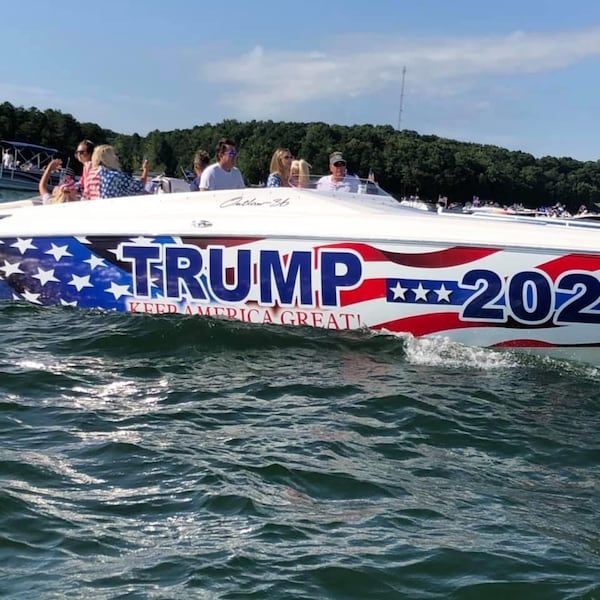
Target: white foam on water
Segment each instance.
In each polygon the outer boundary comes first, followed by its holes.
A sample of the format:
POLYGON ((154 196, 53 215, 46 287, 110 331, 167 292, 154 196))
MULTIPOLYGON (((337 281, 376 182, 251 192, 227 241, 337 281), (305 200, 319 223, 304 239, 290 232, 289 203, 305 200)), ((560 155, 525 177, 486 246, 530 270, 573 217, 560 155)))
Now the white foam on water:
POLYGON ((436 337, 428 338, 424 337, 418 338, 408 336, 404 338, 406 358, 409 363, 417 365, 440 366, 451 368, 465 368, 483 370, 490 370, 512 368, 519 366, 519 362, 515 355, 508 352, 479 347, 466 346, 442 337, 436 337))
POLYGON ((463 345, 442 337, 418 338, 408 335, 402 335, 407 360, 409 364, 488 371, 499 369, 530 368, 535 367, 544 369, 567 376, 574 376, 596 381, 600 375, 600 367, 563 357, 546 355, 533 351, 510 349, 496 349, 463 345))

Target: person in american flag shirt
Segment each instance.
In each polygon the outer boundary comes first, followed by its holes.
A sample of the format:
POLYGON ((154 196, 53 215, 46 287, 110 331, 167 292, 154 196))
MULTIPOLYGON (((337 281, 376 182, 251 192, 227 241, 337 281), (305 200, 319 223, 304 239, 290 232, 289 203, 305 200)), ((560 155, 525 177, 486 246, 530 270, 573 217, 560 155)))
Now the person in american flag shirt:
POLYGON ((144 160, 142 166, 140 179, 136 179, 121 170, 120 164, 113 147, 106 144, 96 146, 92 155, 91 168, 86 180, 86 189, 89 199, 97 199, 144 194, 146 193, 145 186, 148 175, 148 161, 144 160))

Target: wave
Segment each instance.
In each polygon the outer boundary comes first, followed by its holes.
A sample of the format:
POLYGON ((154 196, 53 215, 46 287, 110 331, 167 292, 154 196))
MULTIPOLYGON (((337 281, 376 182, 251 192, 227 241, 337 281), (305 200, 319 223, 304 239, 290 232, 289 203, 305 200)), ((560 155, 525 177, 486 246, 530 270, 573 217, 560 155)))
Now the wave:
POLYGON ((537 370, 580 378, 596 379, 600 371, 588 365, 515 351, 464 346, 439 337, 418 338, 408 335, 381 333, 364 330, 337 331, 306 327, 288 327, 277 325, 258 325, 223 319, 195 316, 127 314, 93 311, 80 311, 65 307, 38 307, 21 303, 0 303, 0 342, 5 346, 27 338, 27 346, 56 356, 152 358, 217 356, 234 352, 330 353, 334 352, 357 353, 377 361, 461 371, 537 370))

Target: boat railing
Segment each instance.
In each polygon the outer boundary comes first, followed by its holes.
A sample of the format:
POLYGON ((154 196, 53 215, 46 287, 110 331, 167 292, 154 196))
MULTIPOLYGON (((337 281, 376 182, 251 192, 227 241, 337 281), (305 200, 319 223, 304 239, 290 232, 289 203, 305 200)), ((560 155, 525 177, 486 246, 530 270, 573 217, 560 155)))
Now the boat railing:
MULTIPOLYGON (((58 153, 57 149, 30 143, 1 140, 0 145, 2 149, 2 160, 0 164, 0 183, 16 189, 35 189, 50 161, 56 157, 58 153)), ((67 175, 74 177, 74 172, 70 165, 70 160, 67 160, 66 166, 51 174, 49 186, 56 185, 67 175)))
POLYGON ((360 178, 354 175, 347 175, 341 181, 334 185, 329 184, 322 180, 329 176, 317 175, 309 175, 302 179, 301 177, 290 177, 290 183, 292 187, 303 189, 309 189, 319 191, 338 191, 373 195, 391 197, 391 195, 380 187, 377 182, 367 178, 360 178))
MULTIPOLYGON (((29 182, 28 188, 37 189, 37 184, 40 180, 43 172, 37 169, 22 169, 18 167, 14 168, 10 168, 4 167, 0 162, 0 182, 19 182, 22 184, 29 182)), ((50 187, 60 184, 67 175, 73 179, 76 178, 74 170, 69 167, 65 167, 53 172, 50 177, 48 183, 50 187)))

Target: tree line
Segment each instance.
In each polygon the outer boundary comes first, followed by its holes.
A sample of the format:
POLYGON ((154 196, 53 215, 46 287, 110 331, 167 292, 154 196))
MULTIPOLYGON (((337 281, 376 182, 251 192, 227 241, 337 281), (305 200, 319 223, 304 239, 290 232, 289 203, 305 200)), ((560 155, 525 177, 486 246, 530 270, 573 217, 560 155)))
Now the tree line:
POLYGON ((108 143, 114 145, 125 172, 137 172, 144 157, 148 158, 152 172, 181 177, 183 169, 191 169, 193 153, 202 147, 212 155, 217 141, 222 137, 234 138, 238 148, 238 165, 247 183, 256 184, 266 181, 273 151, 279 147, 289 148, 296 157, 306 158, 315 174, 329 173, 328 156, 334 150, 342 151, 347 159, 349 170, 365 178, 371 169, 382 187, 398 198, 411 195, 433 200, 445 195, 449 202, 467 203, 474 196, 503 205, 521 204, 531 208, 561 203, 574 213, 582 203, 591 209, 600 201, 600 161, 578 161, 568 157, 536 157, 525 152, 508 150, 497 146, 463 142, 408 130, 397 131, 391 126, 357 125, 345 126, 322 123, 224 120, 220 123, 197 125, 191 128, 163 132, 155 130, 145 136, 121 134, 92 123, 80 123, 71 115, 57 110, 16 107, 5 101, 0 107, 0 139, 27 142, 57 148, 64 161, 77 170, 81 166, 73 159, 73 152, 80 139, 91 139, 95 144, 108 143))

